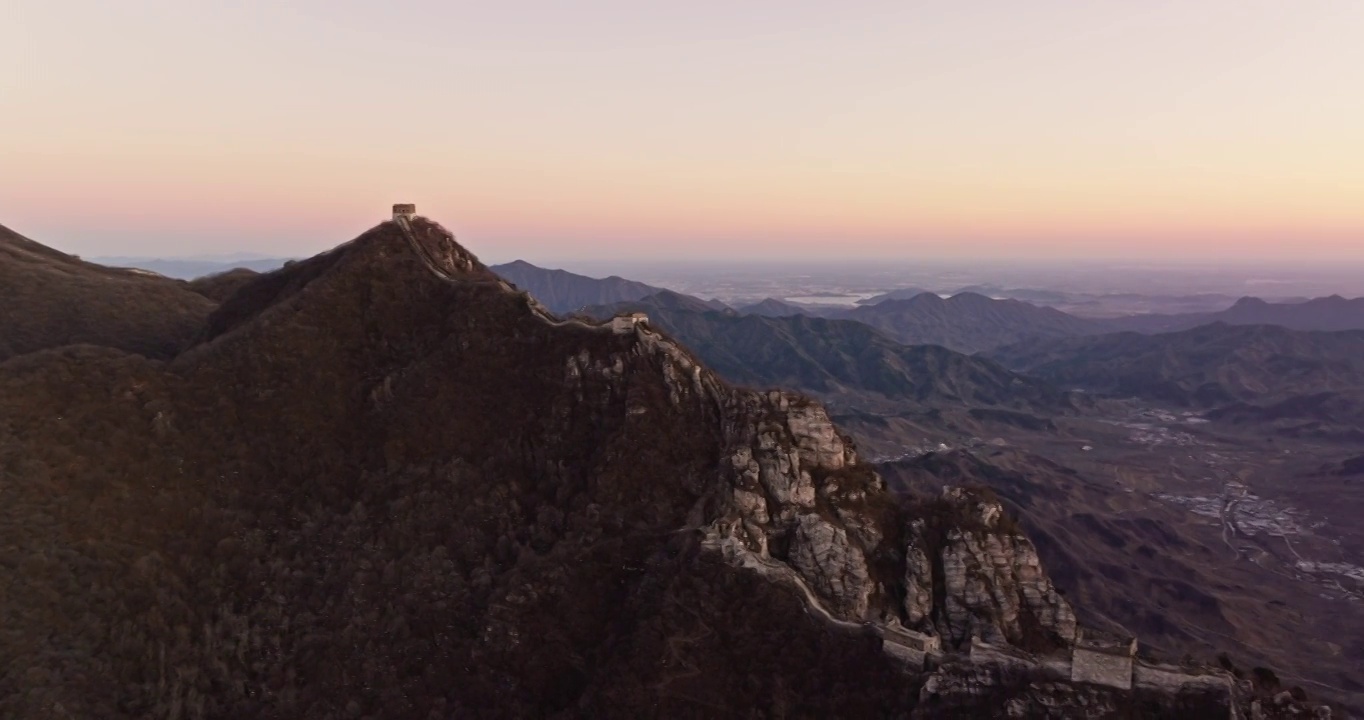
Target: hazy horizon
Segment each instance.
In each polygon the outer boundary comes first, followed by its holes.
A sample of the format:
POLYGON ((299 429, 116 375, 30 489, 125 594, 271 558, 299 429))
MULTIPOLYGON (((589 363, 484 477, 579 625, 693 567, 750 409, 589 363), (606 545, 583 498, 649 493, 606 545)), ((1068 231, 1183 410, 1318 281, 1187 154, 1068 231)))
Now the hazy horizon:
MULTIPOLYGON (((859 258, 818 261, 779 259, 755 260, 716 258, 673 260, 607 259, 480 258, 491 267, 514 260, 525 261, 542 268, 567 271, 595 278, 617 276, 710 299, 779 297, 849 291, 868 296, 899 288, 916 287, 943 293, 978 287, 1021 290, 1047 290, 1096 295, 1130 293, 1153 297, 1223 296, 1230 298, 1253 296, 1274 300, 1328 296, 1364 297, 1364 267, 1347 263, 1306 265, 1289 263, 1229 262, 1214 263, 1055 259, 1008 261, 998 259, 912 260, 881 261, 859 258)), ((128 256, 93 256, 85 259, 110 265, 138 267, 188 279, 243 266, 264 272, 291 258, 243 254, 236 257, 202 255, 128 256)))
POLYGON ((613 0, 574 5, 300 0, 274 5, 16 0, 0 25, 0 225, 81 256, 256 253, 300 257, 333 247, 382 219, 392 202, 414 202, 488 261, 661 262, 668 258, 931 260, 1119 260, 1319 263, 1364 262, 1364 20, 1364 4, 1239 2, 1033 3, 862 2, 854 9, 813 2, 698 3, 659 7, 613 0))

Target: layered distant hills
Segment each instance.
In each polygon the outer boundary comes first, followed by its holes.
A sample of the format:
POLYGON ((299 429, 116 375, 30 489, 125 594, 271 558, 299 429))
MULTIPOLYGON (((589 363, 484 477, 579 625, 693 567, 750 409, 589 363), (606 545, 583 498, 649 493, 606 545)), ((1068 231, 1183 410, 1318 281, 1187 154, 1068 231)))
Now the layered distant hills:
MULTIPOLYGON (((1058 389, 1079 388, 1106 395, 1143 398, 1211 411, 1208 417, 1233 422, 1284 425, 1285 418, 1320 424, 1313 431, 1348 434, 1364 415, 1364 377, 1355 361, 1364 355, 1356 334, 1303 333, 1290 327, 1364 327, 1363 301, 1335 297, 1279 304, 1245 298, 1223 312, 1105 319, 1083 318, 1013 299, 1000 300, 969 292, 945 298, 911 289, 845 310, 813 309, 771 298, 736 311, 672 291, 661 291, 630 301, 587 307, 586 312, 599 318, 626 311, 642 311, 677 336, 727 379, 752 386, 797 388, 835 402, 846 410, 884 410, 904 401, 916 407, 973 407, 977 416, 1030 424, 1026 417, 989 415, 990 407, 1040 417, 1073 409, 1076 397, 1058 389), (1016 371, 1011 373, 983 359, 961 353, 983 353, 1016 371), (1162 332, 1161 327, 1188 326, 1183 332, 1162 332), (1125 327, 1143 328, 1143 332, 1116 332, 1125 327), (1285 326, 1263 324, 1268 318, 1285 326)), ((585 279, 599 293, 609 292, 615 281, 585 279)))
POLYGON ((1249 297, 1241 298, 1231 307, 1220 312, 1167 315, 1151 315, 1117 318, 1109 322, 1113 328, 1143 332, 1164 332, 1187 329, 1201 325, 1218 322, 1234 325, 1275 325, 1298 330, 1317 330, 1324 331, 1364 329, 1364 298, 1347 299, 1337 295, 1298 302, 1273 303, 1257 298, 1249 297))
MULTIPOLYGON (((945 298, 918 288, 903 288, 863 300, 854 308, 818 307, 772 298, 737 308, 740 314, 773 317, 805 316, 854 321, 873 327, 900 344, 911 345, 935 344, 964 353, 981 352, 1029 340, 1074 337, 1131 331, 1149 334, 1182 330, 1217 322, 1233 325, 1276 325, 1299 330, 1333 330, 1364 329, 1364 298, 1350 299, 1334 296, 1303 301, 1273 302, 1244 297, 1223 311, 1170 314, 1143 314, 1101 318, 1078 316, 1047 306, 1070 301, 1063 292, 1012 290, 1014 297, 996 298, 969 289, 945 298)), ((600 308, 670 292, 618 277, 596 279, 559 270, 549 270, 520 261, 491 268, 557 312, 570 312, 593 306, 600 308)), ((1163 299, 1170 306, 1205 307, 1223 298, 1203 295, 1163 299)), ((718 301, 697 301, 712 309, 727 309, 718 301)))
POLYGON ((1001 348, 989 354, 1012 369, 1065 387, 1124 397, 1136 397, 1179 406, 1205 409, 1205 418, 1238 425, 1254 424, 1271 427, 1282 433, 1364 441, 1364 331, 1299 331, 1276 326, 1215 323, 1180 332, 1150 335, 1128 333, 1032 342, 1001 348))
POLYGON ((960 352, 971 353, 1027 339, 1063 337, 1093 333, 1107 328, 1097 321, 1078 318, 1051 308, 1041 307, 1015 300, 997 300, 974 293, 962 293, 945 299, 931 293, 921 293, 907 299, 892 299, 836 313, 830 316, 861 322, 880 330, 901 343, 941 345, 960 352))
MULTIPOLYGON (((1184 330, 1215 322, 1237 325, 1276 325, 1299 330, 1335 330, 1364 329, 1364 298, 1348 299, 1338 296, 1274 302, 1246 296, 1219 311, 1134 314, 1111 317, 1078 316, 1051 306, 1084 309, 1091 296, 1075 297, 1059 291, 979 287, 965 288, 946 298, 918 287, 902 288, 858 301, 856 308, 814 306, 773 298, 738 307, 739 314, 774 317, 805 316, 855 321, 871 326, 897 342, 908 345, 934 344, 965 353, 982 352, 1028 340, 1093 335, 1127 331, 1149 334, 1184 330)), ((517 260, 490 269, 527 292, 554 312, 565 313, 635 301, 664 292, 661 288, 616 276, 595 278, 517 260)), ((192 281, 190 289, 220 302, 259 270, 278 266, 283 260, 247 259, 236 263, 145 259, 137 261, 137 267, 179 277, 192 277, 195 270, 214 273, 192 281)), ((1119 295, 1094 296, 1115 307, 1145 303, 1173 309, 1210 307, 1233 300, 1216 294, 1166 297, 1119 295)), ((728 309, 722 302, 697 300, 712 310, 728 309)))
POLYGON ((1077 317, 1052 308, 1012 299, 996 299, 967 291, 945 299, 931 293, 918 293, 907 299, 885 299, 850 310, 822 314, 866 323, 907 344, 935 343, 964 352, 979 352, 1022 341, 1101 334, 1127 330, 1149 334, 1184 330, 1212 323, 1235 325, 1275 325, 1297 330, 1341 330, 1364 329, 1364 297, 1351 300, 1334 296, 1299 302, 1272 303, 1256 298, 1243 298, 1226 310, 1215 312, 1099 318, 1077 317))
POLYGON ((860 322, 795 315, 775 317, 714 310, 697 299, 666 291, 635 302, 587 309, 595 317, 608 317, 626 311, 645 311, 651 322, 673 334, 719 374, 733 382, 749 386, 793 388, 852 405, 874 404, 876 397, 923 406, 998 407, 1052 415, 1073 409, 1073 398, 1044 382, 1022 377, 989 360, 965 355, 936 345, 907 346, 860 322))
POLYGON ((1264 325, 1236 326, 1218 323, 1179 332, 1151 335, 1124 333, 1078 338, 1037 340, 998 349, 989 355, 1009 367, 1069 387, 1082 387, 1090 391, 1152 398, 1189 406, 1207 407, 1237 401, 1263 401, 1293 395, 1364 388, 1364 331, 1309 332, 1264 325))
POLYGON ((737 308, 738 313, 774 317, 780 317, 796 315, 804 315, 821 316, 807 307, 773 298, 767 298, 759 302, 737 308))

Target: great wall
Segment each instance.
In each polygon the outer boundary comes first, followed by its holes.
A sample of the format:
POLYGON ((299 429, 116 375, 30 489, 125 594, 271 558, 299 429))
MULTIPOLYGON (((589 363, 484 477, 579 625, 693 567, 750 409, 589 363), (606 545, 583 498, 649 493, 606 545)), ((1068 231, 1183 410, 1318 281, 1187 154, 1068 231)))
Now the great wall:
MULTIPOLYGON (((718 535, 713 528, 688 527, 684 530, 707 530, 701 546, 724 557, 731 565, 753 572, 797 591, 809 614, 843 632, 873 633, 882 640, 882 650, 913 672, 922 673, 953 664, 1008 666, 1053 681, 1102 686, 1123 691, 1150 690, 1169 693, 1210 692, 1226 699, 1227 718, 1239 720, 1237 679, 1219 668, 1202 667, 1197 674, 1184 667, 1137 659, 1138 639, 1078 627, 1062 649, 1043 655, 1035 655, 1004 643, 987 643, 974 633, 965 649, 945 650, 940 637, 903 627, 897 620, 852 622, 829 611, 801 575, 790 566, 769 556, 764 545, 758 553, 731 537, 718 535)), ((523 298, 541 320, 553 326, 636 336, 644 348, 666 356, 683 369, 698 392, 703 385, 701 364, 681 346, 649 328, 647 315, 639 313, 622 314, 598 325, 575 319, 560 320, 525 292, 499 278, 494 281, 503 291, 523 298)), ((416 207, 395 204, 393 220, 424 265, 445 282, 471 282, 466 278, 453 277, 444 266, 462 266, 451 257, 443 265, 417 237, 412 227, 416 207)), ((578 358, 570 358, 570 370, 577 369, 578 358)), ((449 232, 423 217, 445 236, 449 232)))
MULTIPOLYGON (((623 335, 633 332, 643 323, 647 322, 648 316, 642 313, 628 313, 613 318, 601 325, 595 325, 576 319, 560 320, 527 293, 519 290, 503 279, 497 277, 496 284, 507 293, 522 296, 539 318, 554 326, 569 326, 597 330, 606 330, 623 335)), ((443 266, 428 247, 417 238, 412 226, 412 220, 417 217, 414 204, 394 204, 392 221, 398 225, 412 250, 433 275, 447 282, 467 281, 452 276, 443 266)))

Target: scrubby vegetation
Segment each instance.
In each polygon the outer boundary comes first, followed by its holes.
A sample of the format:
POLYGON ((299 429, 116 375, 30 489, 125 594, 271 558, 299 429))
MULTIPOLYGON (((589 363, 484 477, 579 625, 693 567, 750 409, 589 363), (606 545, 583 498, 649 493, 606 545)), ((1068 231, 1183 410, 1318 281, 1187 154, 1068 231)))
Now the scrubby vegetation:
POLYGON ((198 278, 187 282, 190 289, 216 302, 224 302, 229 298, 239 289, 251 283, 259 277, 260 273, 248 268, 236 268, 198 278))
MULTIPOLYGON (((924 678, 889 659, 873 632, 832 626, 812 616, 794 591, 701 554, 693 525, 719 502, 715 482, 725 440, 724 409, 708 402, 677 403, 657 355, 634 351, 631 338, 574 326, 552 328, 491 282, 440 283, 409 253, 393 226, 381 226, 354 243, 243 284, 214 314, 191 347, 163 361, 110 347, 64 346, 0 361, 0 646, 0 717, 329 718, 530 717, 905 716, 914 711, 924 678)), ((876 476, 864 469, 841 474, 834 504, 892 517, 906 510, 876 490, 876 476)), ((919 508, 936 524, 967 521, 934 506, 919 508)))
POLYGON ((3 301, 0 305, 0 360, 43 349, 81 343, 117 348, 155 358, 169 358, 191 342, 215 303, 189 289, 184 283, 145 272, 102 267, 47 248, 0 226, 0 287, 3 291, 3 301))
POLYGON ((500 717, 669 715, 707 717, 733 709, 771 706, 880 714, 911 702, 914 694, 868 637, 831 634, 787 591, 715 566, 697 554, 695 535, 677 533, 711 487, 721 443, 716 409, 673 404, 653 356, 632 354, 619 375, 590 372, 569 380, 565 357, 606 357, 631 341, 609 333, 551 329, 490 284, 435 284, 382 228, 360 242, 260 279, 236 292, 198 344, 166 365, 112 349, 68 348, 16 357, 0 367, 0 562, 13 576, 0 599, 0 716, 167 717, 500 717))

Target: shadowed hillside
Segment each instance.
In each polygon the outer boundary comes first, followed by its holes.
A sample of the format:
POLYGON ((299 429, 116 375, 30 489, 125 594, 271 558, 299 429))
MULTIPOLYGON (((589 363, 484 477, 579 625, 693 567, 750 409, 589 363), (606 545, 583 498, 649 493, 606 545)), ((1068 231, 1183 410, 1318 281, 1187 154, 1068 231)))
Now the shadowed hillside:
POLYGON ((768 298, 762 301, 738 308, 738 313, 774 317, 781 317, 797 315, 816 315, 810 308, 772 298, 768 298))
POLYGON ((82 343, 121 349, 154 358, 169 358, 191 341, 215 303, 191 290, 184 283, 141 271, 111 268, 89 263, 40 245, 0 226, 0 360, 38 350, 82 343))
POLYGON ((1224 323, 1232 325, 1276 325, 1295 330, 1316 331, 1335 331, 1364 329, 1364 298, 1347 299, 1337 295, 1298 302, 1273 303, 1254 297, 1243 297, 1231 307, 1219 312, 1164 315, 1150 315, 1115 318, 1109 322, 1113 330, 1129 330, 1148 333, 1178 331, 1212 323, 1224 323))
POLYGON ((588 308, 587 313, 604 318, 625 311, 644 311, 653 322, 673 335, 724 378, 739 384, 762 388, 779 387, 811 393, 845 406, 872 407, 909 403, 921 407, 1001 407, 1045 416, 1075 410, 1075 399, 1043 382, 1021 377, 991 361, 968 356, 937 346, 904 346, 862 323, 797 315, 777 317, 712 310, 696 298, 665 292, 636 301, 603 308, 588 308))
POLYGON ((261 274, 256 271, 248 268, 237 268, 198 278, 187 282, 190 289, 216 302, 220 303, 226 300, 239 289, 255 280, 261 274))
POLYGON ((959 352, 972 353, 1030 339, 1067 337, 1102 332, 1104 322, 1078 318, 1051 308, 1039 307, 1015 300, 996 300, 974 293, 961 293, 945 300, 933 293, 918 293, 907 299, 889 299, 842 312, 831 316, 861 322, 880 330, 898 342, 911 345, 928 344, 941 345, 959 352))
POLYGON ((520 288, 529 292, 544 305, 554 312, 571 312, 590 305, 602 305, 635 300, 659 292, 659 288, 615 276, 602 279, 593 278, 561 270, 541 268, 524 261, 518 260, 507 264, 492 266, 491 270, 520 288))
POLYGON ((1150 398, 1186 406, 1211 407, 1234 402, 1264 403, 1297 395, 1364 389, 1364 331, 1327 333, 1295 331, 1273 326, 1235 326, 1218 323, 1180 332, 1155 335, 1124 333, 1081 338, 1028 342, 1000 349, 988 354, 1011 368, 1066 386, 1119 395, 1150 398))
POLYGON ((732 389, 649 324, 617 328, 549 317, 525 294, 510 290, 433 222, 384 223, 348 244, 246 283, 215 313, 200 342, 165 364, 110 348, 70 347, 28 354, 0 364, 0 565, 13 570, 0 600, 0 715, 158 718, 677 717, 776 714, 866 717, 998 716, 1004 704, 1034 713, 1062 701, 1097 717, 1138 713, 1197 718, 1254 697, 1214 669, 1133 690, 1083 683, 1035 660, 1023 675, 974 654, 973 636, 1015 653, 1067 652, 1076 632, 1073 613, 1042 570, 1035 551, 990 497, 958 488, 931 498, 891 496, 818 404, 793 394, 732 389), (969 591, 945 557, 991 583, 988 596, 969 591), (909 644, 932 641, 941 667, 909 644), (1015 564, 994 557, 1005 546, 1015 564))

